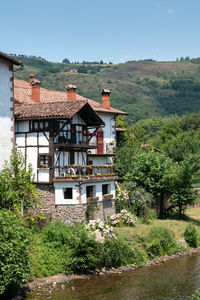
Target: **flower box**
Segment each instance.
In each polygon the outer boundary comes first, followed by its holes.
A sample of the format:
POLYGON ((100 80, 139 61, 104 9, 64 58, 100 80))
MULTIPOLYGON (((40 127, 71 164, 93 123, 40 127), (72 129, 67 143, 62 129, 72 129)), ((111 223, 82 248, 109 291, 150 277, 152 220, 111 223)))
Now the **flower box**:
POLYGON ((106 194, 104 195, 103 196, 103 200, 109 200, 113 199, 113 195, 111 194, 106 194))
POLYGON ((99 197, 98 197, 92 196, 94 197, 88 197, 87 199, 87 203, 97 202, 99 199, 99 197))

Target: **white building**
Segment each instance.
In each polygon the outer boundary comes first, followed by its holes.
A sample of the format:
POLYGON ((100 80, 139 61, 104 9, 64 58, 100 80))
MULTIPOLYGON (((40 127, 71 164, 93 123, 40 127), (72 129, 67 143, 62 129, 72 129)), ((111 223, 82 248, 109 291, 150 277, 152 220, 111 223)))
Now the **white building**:
POLYGON ((13 105, 13 98, 14 100, 13 93, 13 64, 17 65, 21 65, 21 62, 9 56, 2 52, 0 52, 0 123, 1 127, 0 132, 0 170, 7 159, 8 161, 13 147, 14 139, 14 128, 13 105))
POLYGON ((54 218, 58 217, 62 219, 66 222, 84 220, 87 203, 95 203, 97 207, 97 215, 102 218, 108 214, 114 212, 115 188, 115 182, 116 178, 113 161, 115 153, 116 137, 115 117, 119 114, 125 113, 110 107, 110 90, 102 90, 102 102, 101 104, 81 96, 76 93, 76 86, 68 85, 66 92, 48 90, 40 87, 40 82, 31 74, 29 83, 22 80, 15 79, 14 87, 16 104, 15 105, 15 118, 16 122, 15 133, 16 142, 17 146, 25 156, 27 165, 31 162, 35 176, 35 181, 45 196, 41 196, 41 201, 40 212, 48 214, 54 218))

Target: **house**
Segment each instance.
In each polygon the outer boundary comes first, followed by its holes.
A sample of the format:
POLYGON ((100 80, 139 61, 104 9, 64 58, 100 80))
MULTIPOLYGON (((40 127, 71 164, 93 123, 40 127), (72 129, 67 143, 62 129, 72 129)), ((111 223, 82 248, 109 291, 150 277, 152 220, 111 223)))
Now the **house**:
POLYGON ((34 75, 30 75, 29 83, 15 78, 14 83, 15 105, 15 137, 17 146, 25 156, 27 165, 31 163, 35 177, 35 182, 42 193, 40 206, 37 210, 41 213, 50 215, 53 218, 59 218, 68 223, 72 221, 81 221, 85 219, 85 215, 88 203, 95 203, 96 209, 95 216, 101 218, 115 211, 115 182, 116 178, 114 161, 116 140, 116 135, 115 116, 126 113, 110 107, 110 91, 105 89, 101 90, 102 100, 101 104, 81 96, 77 92, 77 87, 74 85, 68 85, 65 92, 48 90, 40 87, 40 82, 34 75))
POLYGON ((0 135, 0 168, 1 170, 5 160, 9 160, 11 152, 13 147, 14 139, 14 128, 13 105, 13 98, 14 100, 13 93, 13 65, 21 66, 21 62, 13 58, 2 52, 0 52, 0 122, 1 126, 0 135))

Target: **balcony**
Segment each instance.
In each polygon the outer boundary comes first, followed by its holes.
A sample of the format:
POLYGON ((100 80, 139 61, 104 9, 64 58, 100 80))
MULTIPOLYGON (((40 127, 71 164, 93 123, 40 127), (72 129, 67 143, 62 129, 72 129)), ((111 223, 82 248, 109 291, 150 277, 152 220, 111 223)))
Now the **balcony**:
POLYGON ((59 166, 55 167, 55 181, 60 181, 58 180, 65 181, 80 181, 95 180, 99 180, 104 179, 110 177, 116 177, 115 170, 115 165, 103 165, 99 166, 89 165, 82 166, 70 165, 61 167, 59 166))
POLYGON ((96 140, 93 140, 90 144, 89 141, 89 137, 92 135, 85 128, 85 126, 83 130, 83 126, 73 125, 71 127, 67 129, 63 129, 57 133, 57 134, 54 138, 54 144, 56 148, 60 148, 65 149, 72 148, 95 149, 97 148, 97 144, 96 140))
POLYGON ((100 145, 98 144, 95 149, 91 150, 89 154, 91 156, 98 156, 96 155, 102 156, 100 155, 109 156, 114 156, 116 152, 116 147, 115 143, 111 142, 112 143, 104 143, 100 145))

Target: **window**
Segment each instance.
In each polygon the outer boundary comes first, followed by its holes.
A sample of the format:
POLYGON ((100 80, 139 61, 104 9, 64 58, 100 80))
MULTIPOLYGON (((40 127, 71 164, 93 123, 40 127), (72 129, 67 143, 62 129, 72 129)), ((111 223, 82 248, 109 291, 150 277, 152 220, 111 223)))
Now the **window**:
POLYGON ((70 165, 73 165, 74 163, 74 151, 71 151, 69 152, 70 156, 70 165))
POLYGON ((51 156, 47 154, 40 154, 39 156, 38 163, 38 167, 41 168, 46 168, 51 167, 51 156))
POLYGON ((73 189, 71 188, 65 188, 64 191, 64 199, 73 199, 73 189))
POLYGON ((49 122, 47 121, 31 121, 30 124, 30 131, 42 131, 49 130, 49 122))
POLYGON ((86 189, 86 197, 88 198, 96 196, 94 194, 94 186, 87 186, 86 189))
POLYGON ((110 185, 108 184, 103 184, 102 187, 102 195, 109 194, 110 192, 110 185))

